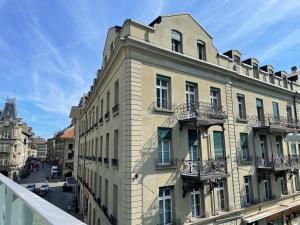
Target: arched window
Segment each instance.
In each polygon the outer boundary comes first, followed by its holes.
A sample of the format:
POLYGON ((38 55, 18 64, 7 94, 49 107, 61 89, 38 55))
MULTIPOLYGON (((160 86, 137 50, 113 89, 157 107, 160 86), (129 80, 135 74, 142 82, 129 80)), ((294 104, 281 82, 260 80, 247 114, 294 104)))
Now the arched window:
POLYGON ((179 32, 175 30, 172 30, 171 33, 171 38, 172 50, 176 52, 182 53, 182 34, 179 32))
POLYGON ((198 40, 197 43, 198 54, 198 58, 201 60, 206 60, 206 47, 205 42, 204 42, 200 40, 198 40))
POLYGON ((274 72, 271 70, 269 70, 269 82, 273 84, 275 83, 274 78, 274 72))
POLYGON ((259 78, 259 71, 258 66, 255 62, 253 65, 253 74, 254 78, 260 79, 259 78))

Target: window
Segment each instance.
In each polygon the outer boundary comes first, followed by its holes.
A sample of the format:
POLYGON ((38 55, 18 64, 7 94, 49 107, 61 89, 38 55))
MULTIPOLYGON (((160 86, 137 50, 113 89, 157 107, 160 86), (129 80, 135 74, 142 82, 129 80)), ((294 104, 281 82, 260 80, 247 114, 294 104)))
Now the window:
POLYGON ((171 32, 171 38, 172 50, 176 52, 182 53, 182 36, 180 32, 173 30, 171 32))
POLYGON ((107 209, 108 205, 108 190, 109 192, 108 187, 108 181, 109 180, 105 179, 105 205, 107 209))
POLYGON ((110 110, 110 93, 108 90, 106 97, 106 112, 109 112, 110 110))
POLYGON ((159 193, 159 205, 160 223, 162 225, 167 224, 171 224, 172 222, 172 206, 171 189, 169 188, 160 188, 159 193))
POLYGON ((211 87, 210 89, 210 93, 211 105, 215 107, 217 107, 221 106, 220 97, 220 89, 211 87))
POLYGON ((262 121, 264 118, 264 113, 263 104, 263 100, 261 99, 256 99, 256 101, 257 115, 258 121, 262 121))
POLYGON ((291 154, 292 157, 297 157, 297 153, 296 144, 295 143, 292 143, 290 144, 291 154))
POLYGON ((289 105, 286 106, 287 114, 287 119, 289 123, 290 121, 290 124, 293 120, 292 107, 289 105))
POLYGON ((280 136, 276 136, 276 145, 277 155, 278 157, 282 157, 283 155, 283 150, 282 141, 282 137, 280 136))
POLYGON ((171 136, 171 128, 158 128, 158 164, 170 164, 170 154, 171 136))
POLYGON ((240 65, 241 64, 241 60, 239 56, 235 55, 234 55, 233 59, 234 61, 235 66, 236 65, 240 65))
POLYGON ((226 209, 225 196, 225 183, 224 181, 220 181, 218 185, 217 193, 218 197, 218 201, 219 209, 220 211, 224 211, 226 209))
POLYGON ((253 65, 253 74, 254 78, 260 79, 259 78, 259 69, 257 64, 255 62, 253 65))
POLYGON ((115 93, 114 94, 114 104, 115 106, 119 104, 119 83, 120 82, 116 81, 114 87, 115 85, 114 89, 115 93))
POLYGON ((113 51, 113 41, 110 46, 110 55, 112 55, 113 51))
POLYGON ((239 119, 246 119, 246 115, 245 100, 245 96, 241 94, 237 94, 237 99, 238 113, 239 119))
POLYGON ((206 49, 205 44, 204 42, 199 40, 200 41, 197 41, 198 57, 200 60, 206 60, 206 49))
POLYGON ((245 176, 244 179, 245 199, 247 205, 251 203, 252 197, 252 189, 251 191, 252 187, 251 176, 245 176))
POLYGON ((276 102, 272 102, 273 115, 274 121, 275 121, 279 122, 280 120, 279 110, 278 103, 276 102))
POLYGON ((214 149, 215 157, 218 158, 223 158, 224 156, 223 139, 223 132, 219 131, 214 131, 213 134, 214 145, 214 149))
POLYGON ((270 197, 269 182, 269 180, 264 180, 264 195, 265 199, 269 199, 270 197))
POLYGON ((98 189, 99 187, 98 193, 98 197, 101 198, 102 188, 102 176, 99 176, 99 184, 98 189))
MULTIPOLYGON (((103 136, 100 136, 100 157, 102 157, 103 151, 103 136)), ((102 159, 101 158, 101 160, 102 160, 102 159)))
POLYGON ((261 157, 263 158, 265 158, 269 155, 267 155, 266 140, 266 136, 264 135, 260 135, 260 143, 261 157))
POLYGON ((248 134, 246 133, 240 133, 240 144, 241 146, 242 160, 246 161, 244 160, 249 160, 249 156, 248 141, 248 134))
POLYGON ((113 187, 113 216, 116 220, 118 217, 117 217, 118 215, 118 186, 114 184, 113 187))
POLYGON ((287 195, 287 181, 285 176, 280 178, 281 193, 283 195, 287 195))
POLYGON ((103 118, 104 106, 104 101, 105 100, 101 99, 101 116, 100 114, 101 118, 103 118))
POLYGON ((190 160, 194 161, 199 160, 199 156, 198 139, 198 135, 196 130, 188 130, 189 147, 189 150, 190 160))
POLYGON ((119 143, 118 145, 119 141, 119 134, 118 130, 114 130, 114 159, 118 159, 118 151, 119 143))
POLYGON ((200 191, 197 187, 197 189, 194 188, 191 193, 191 197, 192 211, 192 218, 197 218, 201 216, 201 213, 200 209, 201 211, 200 200, 200 191))
POLYGON ((106 157, 108 160, 109 156, 109 133, 107 133, 106 136, 106 157))
POLYGON ((156 82, 157 100, 157 107, 160 108, 168 109, 170 108, 169 97, 169 93, 170 79, 166 77, 158 76, 157 77, 156 82))
POLYGON ((186 97, 187 109, 193 111, 195 110, 197 98, 197 85, 195 84, 190 83, 186 83, 186 97))
POLYGON ((274 72, 271 70, 269 70, 269 82, 273 84, 275 83, 274 78, 274 72))

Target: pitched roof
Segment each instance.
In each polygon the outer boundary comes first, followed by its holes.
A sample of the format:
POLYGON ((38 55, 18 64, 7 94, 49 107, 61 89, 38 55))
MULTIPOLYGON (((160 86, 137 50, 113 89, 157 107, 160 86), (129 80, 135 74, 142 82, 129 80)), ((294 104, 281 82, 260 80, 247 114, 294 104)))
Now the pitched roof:
POLYGON ((63 132, 63 134, 59 136, 59 139, 69 139, 74 138, 74 129, 75 131, 74 126, 71 127, 63 132))

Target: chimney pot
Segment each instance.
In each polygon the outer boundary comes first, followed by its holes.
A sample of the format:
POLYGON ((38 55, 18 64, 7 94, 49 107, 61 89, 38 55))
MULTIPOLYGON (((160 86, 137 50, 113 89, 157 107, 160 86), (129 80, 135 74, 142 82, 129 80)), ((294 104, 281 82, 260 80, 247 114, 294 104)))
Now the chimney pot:
POLYGON ((293 73, 297 72, 297 66, 293 66, 292 68, 291 66, 291 69, 293 73))

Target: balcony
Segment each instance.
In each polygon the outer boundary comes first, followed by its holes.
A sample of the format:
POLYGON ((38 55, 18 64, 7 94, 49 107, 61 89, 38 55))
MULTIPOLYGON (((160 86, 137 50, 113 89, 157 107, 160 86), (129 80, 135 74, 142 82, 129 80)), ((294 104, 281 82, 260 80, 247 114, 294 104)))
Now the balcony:
POLYGON ((190 160, 188 160, 184 161, 181 167, 181 176, 186 179, 206 180, 210 179, 226 177, 230 175, 227 173, 226 158, 211 158, 207 160, 194 161, 190 160))
POLYGON ((267 157, 256 157, 256 165, 257 169, 262 170, 277 171, 281 171, 293 169, 299 169, 300 167, 300 157, 298 156, 292 156, 287 155, 287 156, 267 157))
POLYGON ((249 121, 249 122, 254 130, 259 130, 266 129, 267 131, 274 132, 290 132, 295 131, 300 129, 298 122, 295 121, 283 116, 277 116, 270 114, 265 114, 265 115, 261 117, 257 116, 252 116, 249 121))
POLYGON ((119 112, 119 104, 116 104, 112 109, 112 115, 114 116, 118 114, 119 112))
POLYGON ((186 104, 180 105, 177 109, 177 117, 179 121, 181 124, 186 123, 193 123, 197 122, 197 125, 209 126, 216 125, 223 125, 227 117, 227 115, 222 106, 215 106, 210 103, 204 102, 201 102, 190 105, 186 104))
POLYGON ((39 224, 42 225, 53 225, 57 224, 72 225, 84 225, 84 223, 78 220, 72 216, 31 192, 1 174, 0 175, 0 224, 27 225, 39 224))

